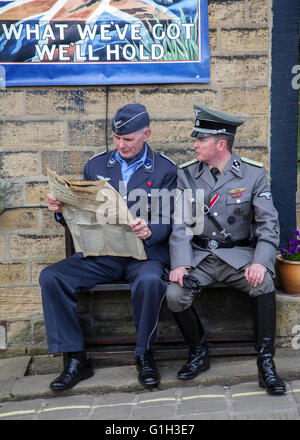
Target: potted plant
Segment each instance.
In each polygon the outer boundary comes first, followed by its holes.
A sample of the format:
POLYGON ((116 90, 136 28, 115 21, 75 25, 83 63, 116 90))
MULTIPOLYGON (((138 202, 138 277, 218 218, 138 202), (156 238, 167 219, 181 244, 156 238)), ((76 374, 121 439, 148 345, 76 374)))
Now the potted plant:
POLYGON ((277 266, 278 272, 284 291, 289 294, 300 294, 300 233, 297 229, 293 231, 293 236, 290 240, 287 246, 280 248, 280 254, 277 255, 277 266))

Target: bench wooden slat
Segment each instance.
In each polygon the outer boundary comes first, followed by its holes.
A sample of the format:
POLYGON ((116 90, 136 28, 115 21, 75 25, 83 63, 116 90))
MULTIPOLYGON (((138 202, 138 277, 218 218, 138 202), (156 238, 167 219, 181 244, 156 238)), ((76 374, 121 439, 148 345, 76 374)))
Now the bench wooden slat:
MULTIPOLYGON (((209 332, 207 332, 206 336, 208 343, 225 343, 229 342, 240 343, 253 342, 253 333, 225 333, 216 335, 209 332)), ((100 336, 102 337, 90 338, 85 338, 85 345, 113 345, 132 344, 136 344, 136 336, 100 336)), ((183 339, 180 335, 176 336, 166 335, 158 335, 156 338, 156 344, 171 344, 184 343, 183 339)))
MULTIPOLYGON (((134 363, 134 345, 123 345, 121 346, 86 347, 86 351, 92 359, 119 358, 126 359, 128 363, 134 363)), ((234 355, 238 356, 243 355, 256 354, 253 344, 247 342, 241 343, 230 342, 232 343, 221 344, 208 344, 209 354, 211 356, 234 355)), ((156 359, 167 359, 168 361, 174 359, 178 360, 181 359, 186 359, 189 353, 188 347, 184 344, 174 346, 170 345, 170 346, 155 344, 154 347, 154 354, 156 359)))
POLYGON ((92 288, 91 288, 85 291, 92 292, 99 292, 118 291, 130 291, 130 284, 129 284, 125 282, 122 282, 118 283, 108 283, 98 284, 92 288))
MULTIPOLYGON (((121 282, 112 283, 108 283, 98 284, 93 287, 89 289, 86 289, 86 291, 91 292, 98 292, 119 291, 130 291, 130 284, 125 281, 121 281, 121 282)), ((205 287, 206 288, 214 288, 229 287, 224 283, 214 283, 210 285, 205 287)))

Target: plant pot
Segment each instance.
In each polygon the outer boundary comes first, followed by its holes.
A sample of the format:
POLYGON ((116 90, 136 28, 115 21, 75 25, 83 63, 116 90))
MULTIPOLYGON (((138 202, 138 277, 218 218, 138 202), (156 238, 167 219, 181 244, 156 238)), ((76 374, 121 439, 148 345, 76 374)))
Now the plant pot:
POLYGON ((285 293, 296 295, 300 295, 300 262, 294 261, 284 260, 281 255, 277 255, 276 259, 277 261, 277 266, 278 274, 282 283, 283 288, 285 293))

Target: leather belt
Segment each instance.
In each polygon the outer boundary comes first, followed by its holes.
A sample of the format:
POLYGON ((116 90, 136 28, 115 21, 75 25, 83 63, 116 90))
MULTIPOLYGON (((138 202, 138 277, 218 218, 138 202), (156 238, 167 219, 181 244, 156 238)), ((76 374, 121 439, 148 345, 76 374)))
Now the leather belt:
POLYGON ((246 246, 250 246, 250 242, 249 238, 234 241, 230 239, 231 240, 222 240, 218 241, 216 240, 212 240, 207 237, 194 236, 192 240, 192 241, 200 247, 204 249, 208 249, 227 248, 232 248, 235 246, 239 246, 243 247, 246 246))

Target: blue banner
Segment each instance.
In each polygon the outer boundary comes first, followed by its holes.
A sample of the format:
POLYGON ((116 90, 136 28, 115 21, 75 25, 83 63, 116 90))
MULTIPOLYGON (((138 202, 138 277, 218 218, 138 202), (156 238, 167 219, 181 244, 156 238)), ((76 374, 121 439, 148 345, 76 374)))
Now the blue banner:
POLYGON ((16 0, 14 1, 0 1, 0 71, 8 86, 35 85, 87 85, 157 83, 202 83, 210 81, 210 69, 207 0, 16 0))

